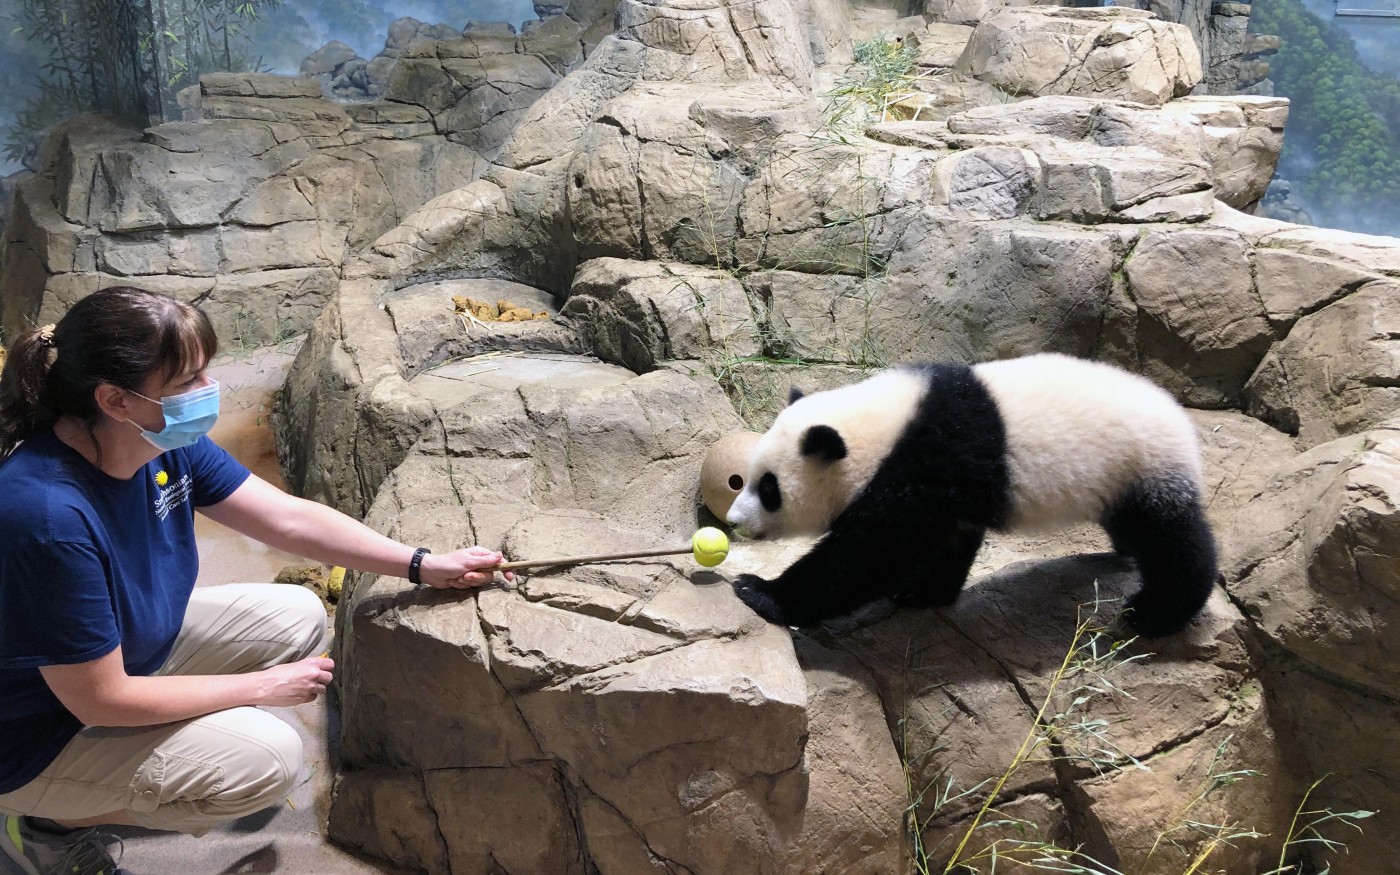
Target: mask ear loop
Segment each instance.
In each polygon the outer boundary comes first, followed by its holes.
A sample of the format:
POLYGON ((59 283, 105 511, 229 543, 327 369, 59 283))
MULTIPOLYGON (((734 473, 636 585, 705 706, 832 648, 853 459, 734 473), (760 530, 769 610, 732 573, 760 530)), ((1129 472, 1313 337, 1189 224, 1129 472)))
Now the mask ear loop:
MULTIPOLYGON (((147 401, 156 405, 162 409, 162 415, 164 420, 164 407, 163 403, 155 399, 150 398, 140 393, 133 390, 126 390, 137 397, 147 401)), ((148 430, 132 419, 128 419, 123 421, 137 428, 144 438, 148 430)))

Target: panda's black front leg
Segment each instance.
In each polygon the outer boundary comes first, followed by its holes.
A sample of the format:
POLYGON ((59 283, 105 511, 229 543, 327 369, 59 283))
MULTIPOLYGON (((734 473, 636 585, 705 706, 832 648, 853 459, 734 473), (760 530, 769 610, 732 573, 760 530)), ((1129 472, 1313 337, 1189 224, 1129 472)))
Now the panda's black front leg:
MULTIPOLYGON (((931 570, 926 548, 916 543, 919 535, 906 526, 892 526, 877 541, 865 526, 843 524, 839 518, 832 530, 809 551, 775 579, 769 580, 750 574, 741 574, 734 581, 735 594, 762 617, 779 625, 804 627, 847 614, 882 597, 895 595, 895 579, 925 579, 931 570), (889 570, 890 563, 899 566, 898 577, 889 570)), ((919 530, 925 540, 929 535, 925 521, 919 530)))
POLYGON ((984 540, 986 529, 972 524, 957 522, 948 525, 939 533, 930 537, 923 551, 924 560, 921 564, 922 572, 904 577, 905 584, 898 587, 894 597, 901 607, 922 608, 946 607, 953 604, 958 597, 984 540))
POLYGON ((789 604, 796 600, 790 595, 784 596, 790 586, 790 581, 786 584, 781 576, 776 580, 769 580, 754 574, 742 573, 733 580, 733 587, 737 596, 765 620, 783 626, 802 626, 814 624, 798 617, 796 606, 789 604))

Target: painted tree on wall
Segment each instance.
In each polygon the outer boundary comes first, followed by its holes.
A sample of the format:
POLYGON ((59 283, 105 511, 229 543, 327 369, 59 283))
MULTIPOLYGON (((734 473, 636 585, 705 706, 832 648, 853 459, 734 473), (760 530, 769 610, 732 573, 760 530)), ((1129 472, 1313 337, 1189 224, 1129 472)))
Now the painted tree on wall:
POLYGON ((1297 183, 1311 212, 1323 224, 1369 232, 1400 235, 1400 79, 1371 71, 1363 65, 1349 36, 1306 10, 1299 0, 1259 0, 1252 6, 1251 29, 1280 35, 1284 44, 1271 63, 1276 92, 1292 101, 1279 172, 1297 183))
POLYGON ((210 71, 255 69, 259 62, 249 49, 248 30, 265 10, 278 6, 283 0, 7 0, 5 17, 10 41, 23 41, 25 54, 40 61, 30 71, 32 93, 18 110, 5 144, 6 157, 18 161, 32 145, 36 133, 65 118, 84 111, 108 112, 144 123, 173 115, 176 92, 210 71))

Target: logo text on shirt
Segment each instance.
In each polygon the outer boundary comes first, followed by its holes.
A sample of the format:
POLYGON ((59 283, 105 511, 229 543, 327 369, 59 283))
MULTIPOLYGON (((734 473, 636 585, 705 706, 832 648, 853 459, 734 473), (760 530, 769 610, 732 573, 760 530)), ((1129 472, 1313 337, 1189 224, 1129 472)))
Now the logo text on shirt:
POLYGON ((186 473, 174 484, 160 491, 154 503, 154 508, 159 520, 164 520, 172 509, 177 507, 188 499, 192 491, 193 486, 190 474, 186 473))

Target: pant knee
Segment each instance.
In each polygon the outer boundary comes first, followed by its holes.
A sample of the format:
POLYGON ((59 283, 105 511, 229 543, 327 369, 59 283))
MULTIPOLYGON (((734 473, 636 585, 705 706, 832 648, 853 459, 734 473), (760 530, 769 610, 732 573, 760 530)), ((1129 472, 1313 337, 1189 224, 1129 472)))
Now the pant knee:
POLYGON ((224 782, 219 791, 203 801, 211 813, 217 810, 222 817, 232 819, 262 810, 287 798, 303 766, 303 749, 301 740, 295 729, 283 721, 265 712, 250 708, 235 710, 252 712, 256 717, 242 716, 236 732, 232 734, 224 765, 224 782))
POLYGON ((288 609, 298 652, 300 658, 318 655, 327 649, 328 616, 324 605, 316 594, 307 589, 299 587, 288 587, 294 595, 289 594, 289 602, 288 609))

